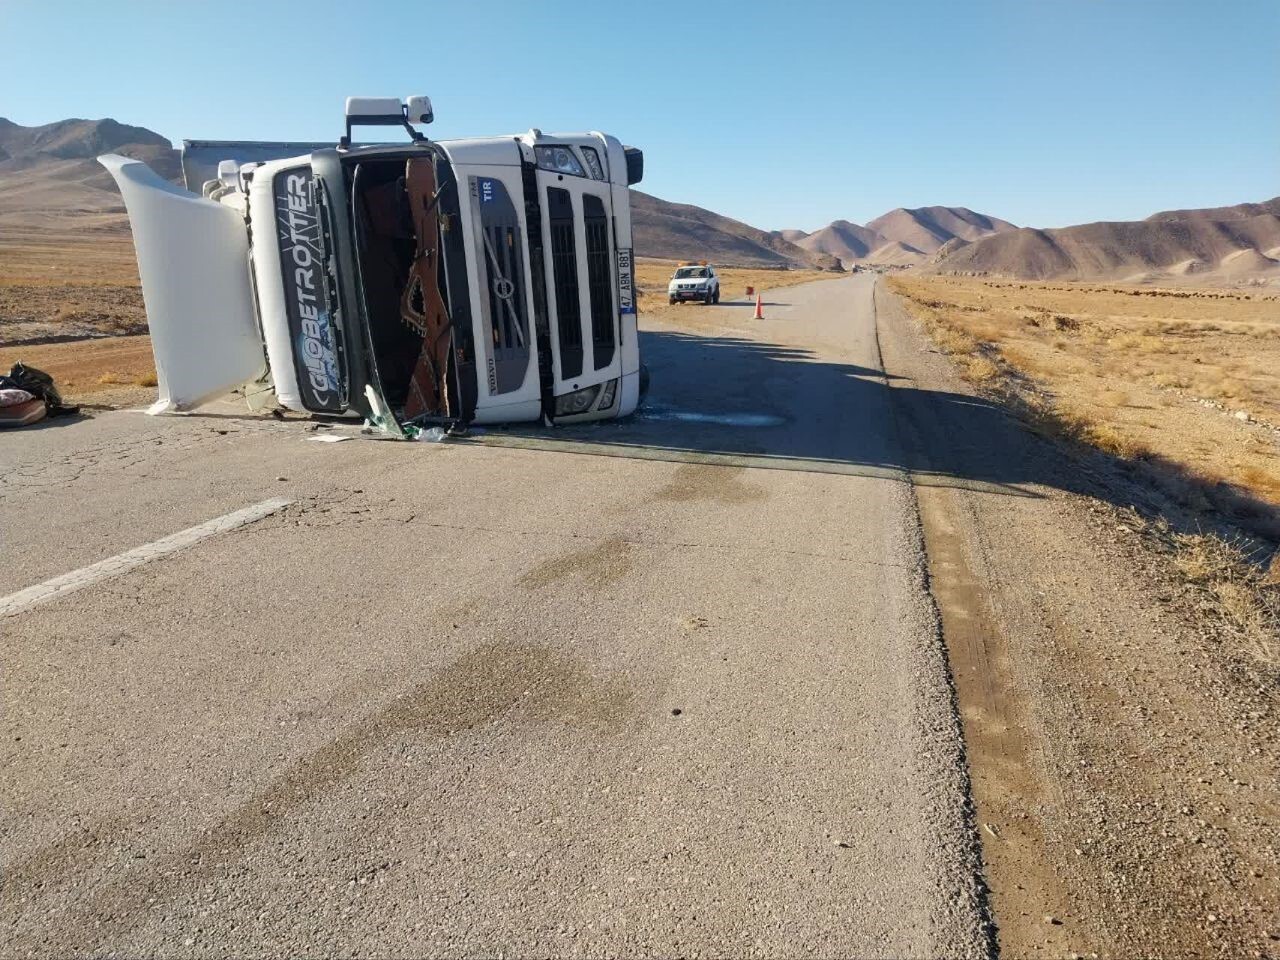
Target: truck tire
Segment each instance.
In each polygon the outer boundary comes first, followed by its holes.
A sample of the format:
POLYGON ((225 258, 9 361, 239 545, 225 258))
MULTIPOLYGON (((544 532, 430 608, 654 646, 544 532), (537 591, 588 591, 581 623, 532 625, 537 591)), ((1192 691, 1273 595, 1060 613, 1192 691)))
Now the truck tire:
POLYGON ((677 303, 677 298, 673 296, 669 296, 669 305, 673 305, 677 303))
POLYGON ((715 290, 714 295, 713 302, 718 305, 720 302, 720 290, 718 286, 715 290))
POLYGON ((704 301, 704 305, 711 305, 713 301, 713 294, 709 289, 704 296, 703 303, 704 301))

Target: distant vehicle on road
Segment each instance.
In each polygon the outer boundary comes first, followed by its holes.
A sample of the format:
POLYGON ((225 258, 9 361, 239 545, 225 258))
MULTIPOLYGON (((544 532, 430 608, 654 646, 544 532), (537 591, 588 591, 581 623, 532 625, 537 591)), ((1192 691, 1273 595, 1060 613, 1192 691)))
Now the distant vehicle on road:
POLYGON ((432 423, 460 429, 471 423, 598 420, 628 415, 640 401, 642 375, 637 334, 629 187, 642 179, 643 154, 602 133, 547 135, 536 129, 515 136, 431 142, 413 126, 433 119, 429 99, 348 98, 346 136, 335 144, 184 142, 183 169, 189 193, 159 178, 138 161, 114 155, 100 158, 120 185, 135 239, 161 394, 153 412, 189 408, 232 389, 273 395, 282 407, 319 414, 364 417, 393 436, 410 436, 432 423), (411 142, 360 146, 350 141, 352 125, 403 126, 411 142))
POLYGON ((694 263, 688 263, 680 265, 668 283, 669 304, 691 300, 700 301, 707 305, 720 302, 720 284, 714 268, 705 261, 694 263))

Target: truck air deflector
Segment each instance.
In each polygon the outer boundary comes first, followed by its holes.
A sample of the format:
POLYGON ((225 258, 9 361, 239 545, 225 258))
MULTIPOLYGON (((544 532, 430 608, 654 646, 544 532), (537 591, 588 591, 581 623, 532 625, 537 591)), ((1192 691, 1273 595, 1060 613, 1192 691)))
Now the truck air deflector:
POLYGON ((130 218, 157 371, 159 399, 150 411, 184 410, 261 378, 266 373, 266 361, 253 303, 249 262, 249 244, 242 214, 228 206, 195 195, 159 177, 142 162, 115 154, 97 158, 116 180, 130 218))

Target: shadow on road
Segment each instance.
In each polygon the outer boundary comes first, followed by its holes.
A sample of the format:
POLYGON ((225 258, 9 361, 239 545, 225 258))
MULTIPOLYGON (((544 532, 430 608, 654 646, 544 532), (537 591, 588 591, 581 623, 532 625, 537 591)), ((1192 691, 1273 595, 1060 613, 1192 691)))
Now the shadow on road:
POLYGON ((1209 482, 1168 461, 1136 464, 1097 450, 1072 451, 1037 434, 1006 407, 977 397, 910 386, 877 370, 819 359, 807 349, 728 336, 704 336, 675 332, 641 332, 642 352, 653 376, 650 394, 635 415, 625 420, 583 425, 494 431, 480 438, 482 443, 584 454, 878 477, 930 486, 960 487, 1011 496, 1038 497, 1045 487, 1087 495, 1167 520, 1174 529, 1195 533, 1220 526, 1201 511, 1187 512, 1176 506, 1185 495, 1207 497, 1227 522, 1223 536, 1238 530, 1275 542, 1280 520, 1273 508, 1242 491, 1209 482))
POLYGON ((908 412, 963 423, 956 435, 994 441, 1000 433, 1024 429, 1002 407, 969 396, 889 386, 884 372, 856 365, 822 360, 806 349, 728 336, 702 336, 673 332, 641 332, 641 351, 651 372, 651 392, 635 415, 623 421, 543 429, 514 429, 491 432, 482 439, 489 444, 557 449, 578 453, 885 477, 904 480, 910 472, 918 483, 980 486, 1012 495, 1035 496, 1021 484, 1066 485, 1067 474, 1048 476, 1037 458, 1015 459, 991 454, 1010 446, 999 442, 956 443, 923 457, 913 443, 903 443, 899 423, 904 403, 917 409, 908 412))

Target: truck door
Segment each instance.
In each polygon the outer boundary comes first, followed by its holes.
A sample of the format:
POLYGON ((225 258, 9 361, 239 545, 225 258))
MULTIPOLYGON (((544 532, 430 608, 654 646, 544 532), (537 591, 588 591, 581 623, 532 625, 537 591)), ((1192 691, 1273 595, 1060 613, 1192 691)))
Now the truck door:
POLYGON ((557 398, 558 416, 585 414, 613 405, 602 402, 616 395, 616 388, 590 391, 622 376, 612 203, 610 183, 538 169, 537 179, 542 217, 544 261, 553 363, 553 393, 557 398), (577 404, 568 397, 577 393, 577 404))

